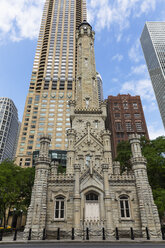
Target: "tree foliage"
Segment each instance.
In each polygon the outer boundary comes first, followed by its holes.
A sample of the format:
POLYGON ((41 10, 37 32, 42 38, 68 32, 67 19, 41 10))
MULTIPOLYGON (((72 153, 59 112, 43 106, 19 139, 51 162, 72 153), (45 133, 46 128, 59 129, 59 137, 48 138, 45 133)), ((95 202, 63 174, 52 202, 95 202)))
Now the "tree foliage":
POLYGON ((5 222, 6 220, 6 211, 7 209, 16 208, 17 212, 21 210, 26 211, 28 206, 29 206, 31 197, 31 193, 34 180, 34 175, 35 173, 34 168, 30 168, 24 169, 20 167, 15 165, 13 161, 11 161, 5 160, 7 161, 3 161, 0 165, 0 217, 5 219, 4 220, 4 228, 6 224, 5 222))
MULTIPOLYGON (((153 140, 148 140, 144 137, 141 138, 141 142, 142 152, 143 156, 147 159, 147 170, 148 174, 149 182, 153 190, 154 200, 157 205, 160 217, 164 216, 165 208, 165 137, 163 136, 153 140)), ((120 161, 121 165, 121 170, 124 171, 126 167, 131 170, 131 165, 129 160, 131 157, 131 149, 130 145, 128 141, 124 141, 120 143, 119 143, 117 148, 117 152, 118 154, 115 160, 120 161)))

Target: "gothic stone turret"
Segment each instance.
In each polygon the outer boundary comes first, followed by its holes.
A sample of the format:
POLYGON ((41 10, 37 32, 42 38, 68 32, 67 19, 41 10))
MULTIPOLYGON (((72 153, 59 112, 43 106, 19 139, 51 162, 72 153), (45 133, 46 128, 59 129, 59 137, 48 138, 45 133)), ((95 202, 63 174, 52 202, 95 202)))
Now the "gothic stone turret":
POLYGON ((145 158, 142 155, 140 143, 140 136, 136 134, 132 134, 129 138, 130 139, 132 154, 132 158, 131 160, 135 177, 136 183, 137 192, 138 196, 140 212, 142 227, 142 231, 144 238, 146 235, 146 227, 149 229, 151 238, 152 237, 161 237, 160 224, 157 208, 154 202, 151 188, 148 181, 147 171, 146 166, 147 162, 145 158))
POLYGON ((48 183, 49 167, 50 163, 49 154, 49 148, 50 140, 51 142, 50 136, 44 135, 40 137, 40 153, 38 159, 36 160, 35 167, 36 168, 34 185, 33 187, 31 199, 31 203, 28 209, 28 213, 27 218, 26 225, 24 233, 24 238, 27 239, 29 232, 30 229, 32 229, 32 239, 40 240, 42 239, 43 231, 46 225, 46 220, 47 198, 47 189, 48 183))

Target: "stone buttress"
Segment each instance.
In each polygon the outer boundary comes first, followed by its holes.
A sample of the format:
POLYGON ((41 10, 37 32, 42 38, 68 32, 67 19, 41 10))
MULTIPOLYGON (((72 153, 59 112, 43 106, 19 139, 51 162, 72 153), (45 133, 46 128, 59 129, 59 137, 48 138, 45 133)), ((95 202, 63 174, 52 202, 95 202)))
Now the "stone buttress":
POLYGON ((131 164, 132 162, 132 167, 135 177, 136 183, 137 197, 138 195, 140 213, 142 229, 142 234, 144 238, 146 235, 146 226, 148 229, 151 237, 156 238, 156 237, 160 237, 161 239, 161 235, 160 222, 157 208, 154 202, 151 186, 149 185, 146 164, 147 166, 147 161, 142 155, 140 141, 140 136, 136 134, 132 134, 134 135, 130 135, 130 140, 132 153, 131 164))
POLYGON ((47 200, 47 189, 48 185, 49 167, 50 163, 49 154, 49 145, 51 140, 49 136, 41 136, 40 139, 40 153, 38 159, 36 160, 35 167, 35 177, 34 184, 32 192, 31 201, 30 205, 28 209, 28 213, 27 218, 26 225, 24 233, 24 238, 27 239, 29 232, 30 228, 31 230, 32 239, 41 240, 43 235, 43 231, 46 225, 47 200))

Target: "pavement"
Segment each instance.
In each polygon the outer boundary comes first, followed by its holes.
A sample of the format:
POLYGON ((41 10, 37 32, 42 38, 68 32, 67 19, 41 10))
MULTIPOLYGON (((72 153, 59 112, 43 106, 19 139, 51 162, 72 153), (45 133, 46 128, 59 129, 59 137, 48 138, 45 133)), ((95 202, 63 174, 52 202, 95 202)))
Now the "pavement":
POLYGON ((12 247, 12 248, 17 247, 25 248, 30 247, 40 248, 45 247, 54 247, 58 248, 58 247, 62 248, 69 247, 76 247, 80 248, 83 247, 94 248, 115 247, 113 248, 122 247, 127 247, 136 248, 141 247, 154 248, 163 247, 165 248, 165 241, 156 239, 148 240, 144 239, 137 239, 133 240, 129 239, 125 239, 123 238, 117 241, 113 238, 110 240, 104 240, 106 241, 98 240, 88 240, 90 241, 84 240, 73 240, 75 241, 69 240, 34 240, 26 241, 28 240, 23 240, 23 232, 18 232, 16 241, 13 241, 14 233, 8 234, 8 236, 4 236, 2 241, 0 241, 0 248, 3 247, 9 248, 12 247))
POLYGON ((60 242, 50 243, 46 242, 42 243, 28 243, 24 244, 16 243, 4 244, 0 244, 0 247, 9 248, 50 248, 85 248, 83 247, 92 248, 106 248, 110 247, 115 248, 154 248, 165 248, 165 241, 164 244, 156 243, 151 243, 153 242, 147 243, 130 243, 132 242, 127 243, 118 242, 118 241, 116 242, 107 243, 105 242, 90 242, 80 243, 74 242, 66 243, 60 242))

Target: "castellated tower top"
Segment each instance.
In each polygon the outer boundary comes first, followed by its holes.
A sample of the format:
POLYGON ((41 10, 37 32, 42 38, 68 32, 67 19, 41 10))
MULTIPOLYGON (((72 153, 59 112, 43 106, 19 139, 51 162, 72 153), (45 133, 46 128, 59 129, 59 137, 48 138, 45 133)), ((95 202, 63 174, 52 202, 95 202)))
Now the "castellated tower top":
POLYGON ((76 81, 77 79, 76 86, 76 108, 81 109, 99 109, 98 89, 96 75, 95 57, 94 50, 94 45, 95 33, 92 29, 91 25, 88 22, 84 21, 79 25, 79 27, 76 34, 77 44, 77 76, 76 81))

